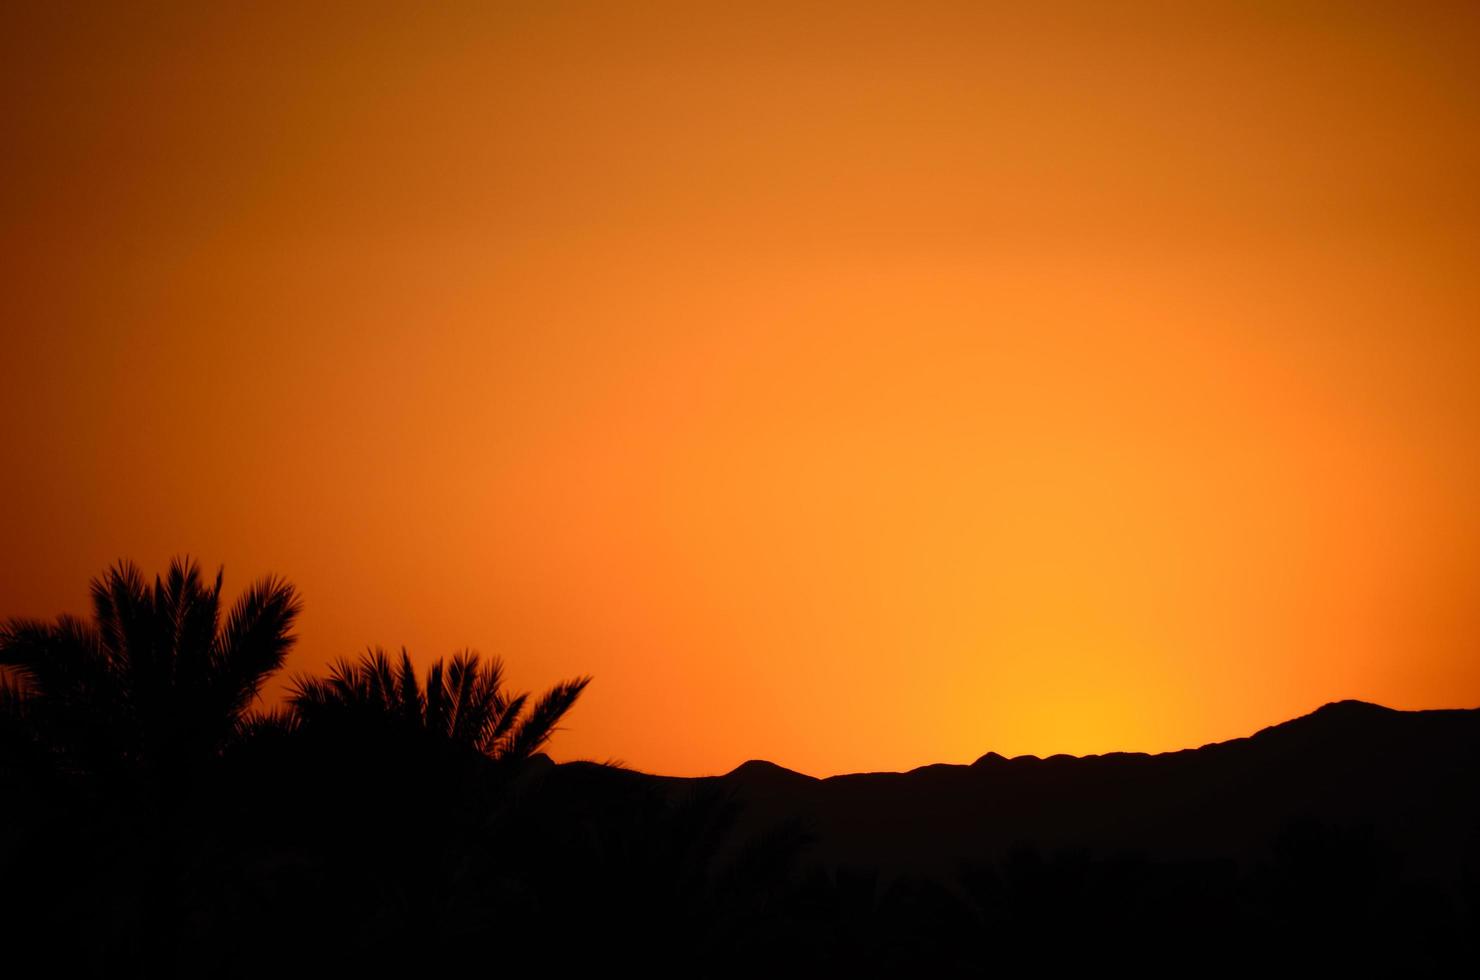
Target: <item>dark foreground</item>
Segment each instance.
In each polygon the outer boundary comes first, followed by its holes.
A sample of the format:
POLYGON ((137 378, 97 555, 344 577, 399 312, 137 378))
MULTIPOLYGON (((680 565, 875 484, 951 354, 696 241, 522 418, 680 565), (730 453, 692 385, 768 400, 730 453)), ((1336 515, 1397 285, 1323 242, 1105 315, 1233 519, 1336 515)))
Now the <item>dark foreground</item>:
POLYGON ((1346 701, 1244 739, 1171 754, 1008 760, 990 754, 974 764, 816 780, 764 763, 749 763, 722 777, 674 780, 596 764, 502 763, 398 730, 267 733, 230 751, 205 784, 179 787, 70 786, 10 759, 0 774, 0 926, 13 977, 24 960, 40 962, 38 974, 256 976, 310 973, 564 975, 632 967, 644 975, 969 975, 1103 969, 1113 964, 1196 975, 1282 968, 1409 973, 1474 967, 1480 945, 1480 710, 1402 712, 1346 701))

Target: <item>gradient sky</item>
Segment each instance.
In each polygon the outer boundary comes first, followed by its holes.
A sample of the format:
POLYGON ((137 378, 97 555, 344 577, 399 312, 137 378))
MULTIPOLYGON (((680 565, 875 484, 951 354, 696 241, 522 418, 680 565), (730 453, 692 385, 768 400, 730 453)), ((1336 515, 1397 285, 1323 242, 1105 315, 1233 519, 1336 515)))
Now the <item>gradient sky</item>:
POLYGON ((519 688, 595 675, 551 750, 675 774, 714 773, 759 756, 814 774, 968 761, 979 755, 1173 749, 1233 737, 1347 696, 1408 708, 1480 705, 1480 5, 1472 3, 788 3, 421 5, 6 3, 0 15, 0 448, 0 616, 85 611, 87 579, 121 556, 158 571, 179 551, 226 568, 228 592, 271 570, 299 584, 307 603, 292 671, 375 645, 406 646, 422 662, 466 646, 505 656, 519 688))

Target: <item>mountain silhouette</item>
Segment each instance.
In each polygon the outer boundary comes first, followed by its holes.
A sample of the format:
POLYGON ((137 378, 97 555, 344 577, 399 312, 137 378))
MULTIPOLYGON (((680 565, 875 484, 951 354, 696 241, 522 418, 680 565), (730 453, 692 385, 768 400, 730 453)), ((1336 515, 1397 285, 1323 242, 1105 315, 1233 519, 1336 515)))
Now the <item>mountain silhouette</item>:
POLYGON ((1335 830, 1364 833, 1404 854, 1411 871, 1442 872, 1451 868, 1458 848, 1474 846, 1480 814, 1480 709, 1401 711, 1359 701, 1341 701, 1243 738, 1172 752, 1012 758, 988 752, 970 765, 929 764, 907 772, 858 773, 818 779, 760 760, 749 761, 723 776, 682 779, 651 776, 674 791, 705 784, 721 785, 746 804, 744 823, 756 827, 787 817, 805 818, 818 839, 812 857, 825 864, 871 864, 889 873, 948 876, 963 859, 995 859, 1026 841, 1048 849, 1077 847, 1104 854, 1139 853, 1182 859, 1253 859, 1264 852, 1272 836, 1296 821, 1314 821, 1335 830))
MULTIPOLYGON (((1111 963, 1159 972, 1244 973, 1278 961, 1294 969, 1420 973, 1450 968, 1474 955, 1480 928, 1480 709, 1403 711, 1345 700, 1243 738, 1175 752, 1008 758, 988 752, 973 763, 815 778, 754 759, 721 776, 684 779, 623 771, 622 781, 677 800, 701 792, 719 793, 740 804, 733 841, 752 840, 777 827, 792 827, 802 840, 779 913, 746 935, 755 960, 791 959, 826 971, 864 975, 979 975, 996 971, 1097 970, 1111 963)), ((547 767, 543 777, 553 783, 590 777, 587 765, 547 767)))

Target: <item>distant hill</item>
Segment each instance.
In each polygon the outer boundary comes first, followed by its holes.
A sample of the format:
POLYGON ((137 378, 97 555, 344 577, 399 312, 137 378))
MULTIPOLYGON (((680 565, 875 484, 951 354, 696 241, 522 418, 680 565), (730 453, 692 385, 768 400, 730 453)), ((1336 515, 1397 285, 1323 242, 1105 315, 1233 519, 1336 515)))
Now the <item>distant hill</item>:
MULTIPOLYGON (((752 831, 789 819, 800 821, 816 837, 810 859, 825 865, 868 866, 889 874, 951 877, 965 861, 997 861, 1026 844, 1050 852, 1074 849, 1099 858, 1132 855, 1168 860, 1265 860, 1283 837, 1304 828, 1392 855, 1406 875, 1445 875, 1480 848, 1480 709, 1400 711, 1358 701, 1342 701, 1247 737, 1178 752, 1006 758, 990 752, 970 765, 928 765, 905 773, 875 772, 816 779, 763 761, 749 761, 724 776, 688 779, 629 773, 627 778, 652 781, 674 794, 712 786, 730 791, 743 805, 742 826, 752 831)), ((581 764, 556 766, 557 775, 581 764)))

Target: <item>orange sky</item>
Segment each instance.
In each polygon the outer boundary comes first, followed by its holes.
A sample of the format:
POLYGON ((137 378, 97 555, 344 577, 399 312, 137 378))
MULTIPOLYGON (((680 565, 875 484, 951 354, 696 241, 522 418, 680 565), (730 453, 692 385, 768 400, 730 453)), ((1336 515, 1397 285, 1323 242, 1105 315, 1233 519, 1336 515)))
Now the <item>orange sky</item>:
POLYGON ((183 550, 226 566, 228 591, 272 570, 299 584, 307 604, 293 670, 382 643, 427 659, 466 646, 506 656, 519 687, 596 676, 552 750, 676 774, 717 772, 758 756, 818 775, 1006 754, 1171 749, 1232 737, 1346 696, 1408 708, 1480 705, 1480 304, 1480 5, 1222 4, 475 4, 433 15, 404 5, 96 5, 6 4, 0 16, 0 178, 0 616, 85 610, 87 579, 121 556, 156 570, 183 550))

